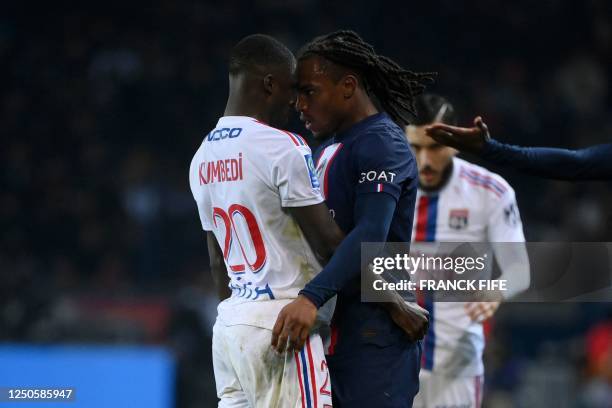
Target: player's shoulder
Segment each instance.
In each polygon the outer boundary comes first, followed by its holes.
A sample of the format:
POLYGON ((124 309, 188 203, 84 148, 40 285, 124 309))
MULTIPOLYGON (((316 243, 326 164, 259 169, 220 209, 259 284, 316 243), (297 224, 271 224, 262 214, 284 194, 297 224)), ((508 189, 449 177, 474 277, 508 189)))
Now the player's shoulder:
POLYGON ((302 136, 294 132, 274 127, 256 119, 252 119, 250 124, 252 133, 261 140, 258 142, 269 144, 273 144, 280 147, 288 148, 292 146, 296 148, 307 148, 308 145, 302 136))
POLYGON ((514 191, 508 182, 502 176, 483 167, 460 158, 454 157, 453 164, 457 175, 456 180, 463 185, 466 189, 475 193, 480 193, 493 198, 501 198, 510 194, 514 195, 514 191))
POLYGON ((367 127, 364 128, 357 139, 357 149, 354 149, 357 155, 374 156, 378 156, 382 158, 399 158, 407 160, 412 158, 411 150, 406 138, 404 131, 385 114, 381 114, 376 120, 372 120, 367 127))
POLYGON ((364 133, 369 136, 369 139, 394 140, 407 143, 405 134, 402 128, 398 125, 385 113, 382 113, 377 115, 375 119, 369 122, 367 127, 364 129, 364 133))
POLYGON ((204 154, 205 148, 205 143, 207 139, 207 138, 210 133, 207 133, 200 141, 200 143, 197 148, 192 158, 190 168, 193 168, 194 164, 200 160, 202 155, 204 154))
MULTIPOLYGON (((299 148, 307 148, 308 146, 303 137, 296 133, 274 127, 268 124, 251 117, 243 116, 222 116, 218 121, 216 125, 204 138, 204 144, 218 142, 224 146, 226 141, 236 140, 241 148, 268 151, 275 154, 281 149, 286 149, 292 146, 299 148)), ((234 144, 231 143, 228 147, 234 144)))

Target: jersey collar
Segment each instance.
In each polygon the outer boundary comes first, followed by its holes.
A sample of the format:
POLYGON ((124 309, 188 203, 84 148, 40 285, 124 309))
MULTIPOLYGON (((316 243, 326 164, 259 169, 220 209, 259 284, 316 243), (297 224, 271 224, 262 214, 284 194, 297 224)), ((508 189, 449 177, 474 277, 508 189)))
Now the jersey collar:
POLYGON ((379 120, 389 116, 384 112, 379 112, 379 113, 369 116, 356 123, 347 129, 343 131, 338 133, 334 136, 334 140, 338 142, 355 136, 359 134, 362 130, 366 128, 371 124, 379 120))
POLYGON ((257 119, 247 116, 223 116, 218 119, 218 124, 220 124, 224 122, 230 122, 240 120, 250 120, 252 121, 257 119))

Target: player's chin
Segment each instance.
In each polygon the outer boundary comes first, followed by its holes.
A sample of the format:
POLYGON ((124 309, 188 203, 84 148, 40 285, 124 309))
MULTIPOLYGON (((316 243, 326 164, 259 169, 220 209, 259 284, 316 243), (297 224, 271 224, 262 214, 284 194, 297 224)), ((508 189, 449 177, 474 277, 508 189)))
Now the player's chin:
POLYGON ((316 140, 324 140, 331 136, 332 132, 324 130, 325 129, 319 129, 315 127, 311 126, 309 129, 311 133, 316 140))
POLYGON ((438 186, 439 182, 440 182, 438 178, 430 177, 423 177, 423 176, 419 178, 420 185, 426 188, 434 188, 438 186))
POLYGON ((311 133, 314 139, 319 140, 325 139, 325 138, 324 134, 315 131, 311 131, 311 133))

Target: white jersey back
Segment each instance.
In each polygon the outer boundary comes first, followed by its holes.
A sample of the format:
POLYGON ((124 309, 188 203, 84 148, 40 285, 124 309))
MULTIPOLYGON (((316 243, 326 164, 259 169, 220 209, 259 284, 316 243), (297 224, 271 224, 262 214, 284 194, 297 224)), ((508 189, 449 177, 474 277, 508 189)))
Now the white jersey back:
POLYGON ((205 137, 190 166, 190 185, 204 230, 213 231, 223 253, 230 279, 231 297, 220 303, 217 317, 224 325, 245 324, 271 329, 281 308, 297 296, 299 291, 321 268, 296 222, 283 208, 313 205, 323 202, 313 164, 310 149, 300 136, 273 128, 250 117, 221 117, 215 128, 205 137))
MULTIPOLYGON (((452 174, 449 181, 441 190, 431 193, 427 193, 420 189, 417 194, 412 241, 448 242, 525 242, 514 191, 502 177, 484 168, 454 157, 452 174)), ((432 302, 426 299, 425 306, 430 312, 430 328, 423 344, 423 355, 422 368, 444 374, 455 376, 463 375, 470 376, 481 375, 484 371, 482 356, 484 345, 483 325, 471 320, 465 311, 463 302, 432 302)))

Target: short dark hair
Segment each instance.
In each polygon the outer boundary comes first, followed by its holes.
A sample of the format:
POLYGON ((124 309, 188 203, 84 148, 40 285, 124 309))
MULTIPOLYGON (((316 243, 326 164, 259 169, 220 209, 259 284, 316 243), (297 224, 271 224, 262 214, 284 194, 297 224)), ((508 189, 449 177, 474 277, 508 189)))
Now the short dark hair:
POLYGON ((450 125, 457 125, 457 120, 456 113, 454 108, 446 98, 435 94, 424 94, 419 96, 415 99, 416 117, 413 123, 414 125, 419 126, 427 125, 436 122, 441 122, 450 125))
POLYGON ((389 114, 394 121, 400 125, 405 125, 410 123, 416 113, 413 103, 415 97, 424 91, 426 83, 432 82, 436 72, 419 73, 404 69, 388 57, 377 54, 372 46, 366 42, 355 32, 348 30, 341 30, 316 38, 301 49, 298 53, 298 59, 305 59, 315 54, 343 67, 355 70, 361 78, 367 91, 381 108, 389 114))
POLYGON ((266 68, 284 66, 290 69, 295 63, 295 58, 292 52, 282 43, 269 35, 261 34, 254 34, 246 37, 239 41, 232 49, 230 53, 229 64, 229 70, 230 74, 234 75, 249 71, 253 71, 259 68, 266 68))

